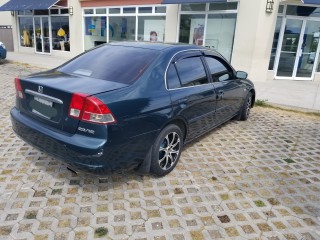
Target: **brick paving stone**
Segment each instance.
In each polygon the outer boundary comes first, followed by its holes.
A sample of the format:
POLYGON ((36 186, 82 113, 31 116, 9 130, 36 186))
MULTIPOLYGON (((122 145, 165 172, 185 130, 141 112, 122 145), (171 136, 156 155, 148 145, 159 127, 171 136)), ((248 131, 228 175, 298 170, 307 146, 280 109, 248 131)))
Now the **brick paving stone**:
POLYGON ((273 109, 254 108, 248 122, 231 121, 187 145, 182 153, 180 161, 175 170, 167 176, 160 178, 149 176, 141 176, 133 172, 120 174, 113 174, 100 178, 83 174, 76 175, 68 171, 64 163, 37 150, 22 141, 12 132, 9 113, 15 101, 14 77, 33 73, 43 69, 6 62, 0 65, 0 97, 1 107, 0 130, 0 239, 152 239, 316 239, 320 239, 320 118, 273 109))

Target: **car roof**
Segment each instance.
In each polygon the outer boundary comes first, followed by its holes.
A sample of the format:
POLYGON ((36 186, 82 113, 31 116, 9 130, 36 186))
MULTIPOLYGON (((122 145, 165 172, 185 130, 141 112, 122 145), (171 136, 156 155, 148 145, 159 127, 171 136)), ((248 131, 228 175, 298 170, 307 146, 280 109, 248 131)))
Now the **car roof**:
POLYGON ((196 49, 209 50, 203 47, 194 45, 177 43, 165 43, 145 42, 113 42, 108 44, 108 45, 114 46, 118 46, 131 47, 148 49, 162 51, 173 50, 177 50, 177 51, 181 50, 196 49))

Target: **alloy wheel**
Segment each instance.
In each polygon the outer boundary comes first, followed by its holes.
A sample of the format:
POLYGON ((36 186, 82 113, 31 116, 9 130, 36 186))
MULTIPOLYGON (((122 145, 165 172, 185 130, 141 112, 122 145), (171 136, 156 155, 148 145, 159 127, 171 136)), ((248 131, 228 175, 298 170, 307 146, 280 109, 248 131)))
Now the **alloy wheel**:
POLYGON ((159 165, 163 170, 167 170, 171 168, 174 164, 178 158, 180 152, 181 144, 180 138, 178 134, 175 132, 171 132, 165 137, 160 145, 159 152, 159 157, 158 162, 159 160, 159 165))

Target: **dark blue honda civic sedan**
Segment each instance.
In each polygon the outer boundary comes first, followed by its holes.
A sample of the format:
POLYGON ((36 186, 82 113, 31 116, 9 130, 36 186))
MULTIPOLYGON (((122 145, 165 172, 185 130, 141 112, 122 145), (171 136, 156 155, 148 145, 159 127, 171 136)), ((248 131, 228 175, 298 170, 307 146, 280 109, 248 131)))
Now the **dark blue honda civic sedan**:
POLYGON ((16 106, 11 109, 12 126, 17 135, 30 144, 49 154, 57 157, 68 164, 74 171, 80 170, 97 174, 105 174, 116 171, 134 169, 144 173, 150 173, 160 176, 168 174, 177 164, 184 144, 194 139, 233 118, 246 121, 254 102, 255 92, 253 83, 248 80, 245 72, 236 72, 224 58, 216 52, 198 46, 145 43, 114 43, 100 46, 86 52, 55 69, 15 79, 16 95, 16 106))

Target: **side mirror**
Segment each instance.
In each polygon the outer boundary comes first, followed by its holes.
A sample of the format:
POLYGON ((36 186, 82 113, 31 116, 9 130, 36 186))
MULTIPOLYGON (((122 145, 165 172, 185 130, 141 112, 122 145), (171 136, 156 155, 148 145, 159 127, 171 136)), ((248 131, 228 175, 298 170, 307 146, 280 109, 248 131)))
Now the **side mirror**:
POLYGON ((246 72, 242 71, 237 71, 236 74, 236 78, 239 79, 247 79, 248 75, 246 72))

